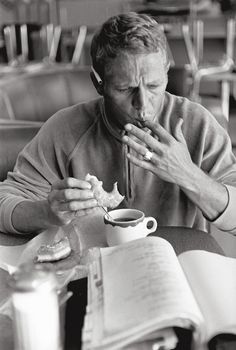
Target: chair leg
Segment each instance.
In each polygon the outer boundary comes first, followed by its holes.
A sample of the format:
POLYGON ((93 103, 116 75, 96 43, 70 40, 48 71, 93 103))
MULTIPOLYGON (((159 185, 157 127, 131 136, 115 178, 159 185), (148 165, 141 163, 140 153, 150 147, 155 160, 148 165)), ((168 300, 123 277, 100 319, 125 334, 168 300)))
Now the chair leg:
POLYGON ((86 39, 87 31, 87 26, 83 25, 82 25, 79 30, 79 33, 76 42, 75 47, 71 61, 72 64, 78 64, 81 56, 84 45, 86 39))
POLYGON ((197 74, 194 77, 193 75, 193 80, 191 93, 190 98, 195 102, 201 103, 200 92, 200 80, 197 74))
POLYGON ((203 59, 203 50, 204 32, 204 23, 202 20, 198 20, 193 22, 193 31, 194 35, 193 40, 194 38, 194 43, 195 55, 198 66, 203 59))
POLYGON ((17 58, 16 45, 16 35, 15 28, 13 25, 9 25, 4 28, 4 37, 7 53, 7 57, 8 61, 10 64, 14 62, 17 58))
POLYGON ((22 24, 20 27, 21 43, 22 59, 23 63, 26 63, 28 61, 29 53, 28 36, 28 31, 27 24, 22 24))
POLYGON ((229 121, 229 111, 230 93, 230 82, 228 81, 222 81, 221 86, 221 99, 222 111, 223 115, 227 122, 229 121))
POLYGON ((52 40, 49 55, 49 61, 51 62, 55 62, 56 60, 57 55, 59 48, 60 41, 61 37, 62 30, 60 25, 59 25, 54 28, 52 40))

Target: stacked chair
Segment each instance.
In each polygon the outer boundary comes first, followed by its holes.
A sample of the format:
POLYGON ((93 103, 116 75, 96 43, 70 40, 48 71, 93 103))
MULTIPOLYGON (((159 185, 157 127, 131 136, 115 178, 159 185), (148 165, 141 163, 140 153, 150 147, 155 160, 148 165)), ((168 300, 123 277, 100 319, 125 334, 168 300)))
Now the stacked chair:
POLYGON ((222 58, 217 62, 209 63, 203 61, 204 26, 203 20, 196 19, 193 23, 192 27, 192 31, 188 23, 183 24, 182 30, 189 63, 186 67, 188 72, 189 92, 189 96, 193 101, 200 102, 205 105, 226 128, 229 120, 230 85, 235 79, 233 71, 234 71, 234 47, 235 25, 235 18, 228 18, 226 21, 225 52, 222 58), (210 82, 218 84, 220 92, 220 97, 209 99, 205 99, 201 94, 201 82, 210 82), (220 107, 216 110, 217 100, 220 100, 220 107))
MULTIPOLYGON (((9 75, 9 73, 15 74, 39 69, 54 68, 55 64, 61 61, 60 54, 63 38, 63 31, 60 25, 55 26, 51 24, 42 25, 30 23, 24 23, 22 24, 14 24, 4 25, 2 29, 6 50, 8 64, 0 66, 0 77, 9 75), (37 54, 40 57, 36 57, 37 54)), ((74 50, 71 61, 66 63, 78 66, 83 49, 87 32, 87 27, 83 25, 79 27, 76 41, 74 46, 74 50)))
POLYGON ((73 50, 68 61, 63 62, 60 56, 63 43, 65 39, 64 30, 60 25, 23 23, 21 24, 6 24, 2 29, 2 35, 5 41, 8 63, 0 65, 0 182, 5 179, 8 171, 12 171, 18 154, 23 148, 37 133, 44 122, 60 109, 98 97, 98 95, 90 79, 90 67, 81 64, 81 59, 87 34, 87 27, 83 25, 72 31, 76 34, 71 42, 73 50), (34 53, 35 47, 40 49, 41 57, 34 53))

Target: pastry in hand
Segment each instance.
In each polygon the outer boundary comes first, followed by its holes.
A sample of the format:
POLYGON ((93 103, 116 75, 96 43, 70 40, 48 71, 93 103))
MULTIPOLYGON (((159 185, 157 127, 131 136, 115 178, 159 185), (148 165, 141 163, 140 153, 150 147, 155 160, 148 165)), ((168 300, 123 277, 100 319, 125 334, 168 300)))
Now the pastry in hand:
POLYGON ((87 174, 85 178, 86 181, 90 182, 95 197, 97 201, 99 206, 110 208, 114 208, 118 206, 122 201, 125 198, 119 192, 117 186, 117 182, 114 184, 113 189, 111 192, 107 192, 102 188, 103 182, 99 181, 97 177, 89 174, 87 174))
POLYGON ((71 252, 71 248, 70 243, 68 237, 65 237, 60 240, 51 244, 45 245, 40 246, 40 247, 37 252, 36 261, 37 262, 48 262, 57 261, 65 258, 69 256, 71 252))

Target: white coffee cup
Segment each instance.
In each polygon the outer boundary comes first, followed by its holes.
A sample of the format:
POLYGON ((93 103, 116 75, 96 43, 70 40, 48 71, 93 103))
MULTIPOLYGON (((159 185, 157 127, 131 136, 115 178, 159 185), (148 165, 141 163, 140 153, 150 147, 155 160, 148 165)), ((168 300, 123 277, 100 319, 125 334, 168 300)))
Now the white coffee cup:
POLYGON ((135 209, 118 209, 110 211, 108 216, 107 213, 104 217, 106 241, 109 246, 113 246, 117 245, 133 240, 145 237, 150 233, 154 232, 157 228, 157 222, 155 218, 151 217, 146 217, 142 211, 135 209))

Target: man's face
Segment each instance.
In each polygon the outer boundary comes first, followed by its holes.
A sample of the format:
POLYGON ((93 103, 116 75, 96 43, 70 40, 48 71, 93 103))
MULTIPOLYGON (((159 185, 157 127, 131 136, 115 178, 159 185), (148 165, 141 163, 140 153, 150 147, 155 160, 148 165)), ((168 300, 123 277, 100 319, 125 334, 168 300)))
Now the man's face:
POLYGON ((143 126, 142 122, 145 120, 153 121, 160 111, 161 111, 167 82, 167 73, 165 65, 165 61, 162 52, 156 53, 140 54, 135 55, 123 53, 113 60, 105 71, 104 88, 104 96, 108 117, 122 125, 129 122, 141 127, 143 126))

